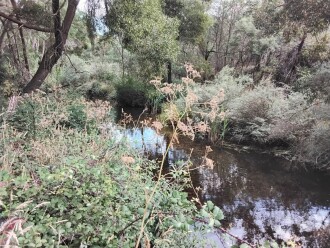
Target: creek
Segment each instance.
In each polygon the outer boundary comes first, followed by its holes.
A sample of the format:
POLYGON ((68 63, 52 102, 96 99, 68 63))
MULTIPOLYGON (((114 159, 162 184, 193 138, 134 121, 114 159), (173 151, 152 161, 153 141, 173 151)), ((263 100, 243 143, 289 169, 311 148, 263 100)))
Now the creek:
MULTIPOLYGON (((253 244, 258 240, 273 239, 280 243, 284 241, 297 241, 304 247, 329 247, 330 241, 330 177, 320 173, 293 169, 289 161, 267 154, 262 154, 254 152, 239 152, 234 150, 212 147, 213 151, 207 156, 214 161, 214 169, 201 167, 191 172, 194 187, 200 187, 199 196, 203 202, 210 200, 222 209, 226 217, 223 223, 230 233, 253 244)), ((153 129, 148 127, 141 128, 128 128, 122 131, 121 135, 127 139, 133 147, 143 152, 151 159, 161 158, 167 147, 169 140, 167 133, 159 134, 153 129)), ((195 166, 201 165, 205 150, 205 144, 201 142, 194 142, 184 137, 180 137, 180 143, 176 144, 169 150, 165 163, 166 169, 170 170, 172 165, 178 161, 190 159, 195 166)), ((141 109, 125 109, 125 112, 130 113, 136 118, 141 113, 141 109)), ((218 247, 226 247, 216 234, 208 236, 216 241, 218 247)))

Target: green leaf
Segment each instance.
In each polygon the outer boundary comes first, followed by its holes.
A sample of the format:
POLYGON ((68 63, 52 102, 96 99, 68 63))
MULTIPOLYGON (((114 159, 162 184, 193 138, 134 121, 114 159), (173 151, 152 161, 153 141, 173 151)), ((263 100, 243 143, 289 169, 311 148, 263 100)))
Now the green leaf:
POLYGON ((214 226, 215 222, 216 221, 212 218, 210 218, 209 222, 209 226, 212 227, 214 226))
POLYGON ((220 208, 216 206, 215 206, 213 211, 213 215, 216 216, 219 214, 220 210, 220 208))
POLYGON ((144 213, 144 208, 138 208, 138 214, 143 215, 144 213))
POLYGON ((207 206, 209 211, 212 211, 214 207, 214 206, 213 202, 209 201, 207 201, 207 206))
POLYGON ((214 224, 216 227, 220 227, 221 225, 220 221, 219 220, 215 220, 214 224))
POLYGON ((72 227, 71 226, 71 222, 66 222, 65 226, 68 228, 72 227))
POLYGON ((185 222, 185 217, 181 212, 179 215, 179 219, 181 222, 185 222))
POLYGON ((279 246, 277 242, 274 241, 270 243, 271 247, 274 248, 279 248, 279 246))
POLYGON ((220 212, 214 217, 218 220, 223 220, 224 219, 224 215, 222 210, 218 211, 220 212))
POLYGON ((242 244, 238 247, 241 248, 250 248, 250 246, 246 244, 242 244))
POLYGON ((204 208, 200 210, 200 213, 202 217, 207 218, 209 217, 209 213, 206 212, 204 208))

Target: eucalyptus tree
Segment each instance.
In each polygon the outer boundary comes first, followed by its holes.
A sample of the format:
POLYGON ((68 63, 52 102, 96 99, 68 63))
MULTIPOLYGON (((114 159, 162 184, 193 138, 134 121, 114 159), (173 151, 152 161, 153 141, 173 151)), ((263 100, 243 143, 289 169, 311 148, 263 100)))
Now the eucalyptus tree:
MULTIPOLYGON (((66 1, 54 0, 47 2, 36 0, 24 0, 17 2, 14 0, 10 0, 10 2, 1 3, 1 7, 0 15, 3 27, 2 30, 8 34, 9 30, 13 28, 16 23, 21 35, 21 40, 23 44, 23 49, 25 49, 25 44, 24 40, 23 29, 30 29, 35 31, 47 33, 49 36, 49 40, 53 40, 53 43, 48 45, 48 47, 44 53, 37 70, 30 81, 24 87, 23 92, 27 93, 38 89, 42 84, 63 53, 70 28, 74 18, 79 0, 70 0, 66 1), (63 11, 64 13, 64 19, 61 18, 63 11)), ((25 54, 26 58, 25 63, 28 68, 26 50, 22 53, 25 54)))
MULTIPOLYGON (((211 23, 210 19, 206 12, 208 4, 204 1, 198 0, 162 0, 162 7, 164 14, 170 17, 175 18, 179 21, 179 32, 177 38, 180 43, 183 51, 185 46, 193 46, 193 48, 201 44, 211 23)), ((167 79, 170 84, 172 81, 172 61, 168 60, 168 77, 167 79)))
POLYGON ((161 0, 113 0, 111 1, 106 1, 107 11, 104 19, 110 35, 118 37, 121 41, 125 49, 126 49, 135 54, 136 54, 142 69, 149 74, 159 75, 162 71, 163 67, 166 62, 175 60, 179 51, 179 45, 177 40, 178 34, 179 21, 176 19, 165 15, 162 10, 161 0))
MULTIPOLYGON (((149 74, 159 74, 164 69, 164 65, 167 65, 168 73, 168 81, 171 82, 171 63, 176 61, 180 50, 180 44, 192 44, 196 45, 206 31, 209 20, 207 15, 204 1, 198 0, 95 0, 88 0, 89 9, 91 9, 97 4, 101 4, 104 9, 103 23, 107 27, 109 35, 117 37, 124 48, 136 55, 143 69, 147 70, 149 74)), ((94 21, 88 21, 95 24, 95 18, 101 18, 94 15, 94 21)), ((91 28, 92 32, 96 29, 91 28)))
POLYGON ((275 79, 280 82, 289 83, 293 82, 296 77, 297 67, 301 61, 301 56, 307 37, 311 37, 316 36, 328 28, 330 23, 330 1, 326 0, 263 0, 255 10, 254 14, 256 26, 265 34, 272 35, 276 35, 282 39, 282 49, 291 46, 289 49, 283 49, 282 53, 277 54, 278 65, 275 72, 275 79), (289 43, 296 44, 293 46, 289 43))
POLYGON ((281 25, 277 28, 283 33, 283 36, 287 42, 294 39, 298 39, 297 45, 288 52, 281 61, 276 73, 276 79, 281 82, 288 83, 292 82, 296 76, 296 70, 307 37, 315 35, 327 29, 330 24, 330 1, 326 0, 320 0, 316 1, 312 0, 286 0, 276 1, 270 1, 272 5, 277 4, 276 8, 278 9, 274 17, 273 22, 274 26, 281 25))
POLYGON ((206 59, 209 59, 211 54, 213 55, 211 58, 214 64, 215 70, 218 73, 224 66, 233 64, 233 53, 236 53, 236 50, 232 49, 233 36, 235 31, 235 26, 238 21, 244 16, 248 9, 248 4, 252 1, 236 0, 218 0, 217 4, 213 5, 213 10, 209 13, 212 15, 214 22, 208 33, 203 49, 206 59))

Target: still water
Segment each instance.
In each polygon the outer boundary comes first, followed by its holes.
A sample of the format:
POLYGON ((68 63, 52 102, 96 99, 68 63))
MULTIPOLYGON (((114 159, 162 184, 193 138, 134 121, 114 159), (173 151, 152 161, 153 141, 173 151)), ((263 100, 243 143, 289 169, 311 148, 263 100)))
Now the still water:
MULTIPOLYGON (((322 174, 303 171, 292 170, 290 162, 267 154, 247 153, 240 153, 236 151, 212 147, 213 151, 207 156, 216 162, 213 169, 202 167, 192 171, 192 178, 195 187, 200 187, 200 197, 202 201, 211 200, 224 211, 226 218, 224 224, 228 231, 238 237, 253 243, 265 239, 273 239, 279 242, 296 240, 303 247, 330 247, 330 177, 322 174)), ((142 128, 129 128, 120 132, 121 136, 129 141, 132 146, 148 155, 151 159, 161 157, 165 151, 169 141, 168 134, 158 134, 151 128, 146 127, 142 128)), ((193 148, 191 160, 195 166, 200 165, 205 152, 205 145, 190 140, 182 137, 179 144, 175 144, 170 150, 166 158, 166 165, 168 169, 179 160, 187 160, 193 148)), ((223 241, 217 240, 218 247, 226 247, 223 241)))

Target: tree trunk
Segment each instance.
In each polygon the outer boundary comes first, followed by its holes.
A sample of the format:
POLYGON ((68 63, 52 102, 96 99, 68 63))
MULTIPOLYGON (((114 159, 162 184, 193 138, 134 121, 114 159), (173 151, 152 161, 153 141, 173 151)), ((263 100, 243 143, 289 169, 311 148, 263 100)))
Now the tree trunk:
POLYGON ((54 27, 55 40, 54 44, 47 49, 39 65, 39 67, 35 74, 29 83, 25 87, 23 90, 24 93, 28 93, 33 91, 39 88, 42 84, 50 72, 53 67, 61 56, 64 50, 64 46, 66 42, 70 28, 74 18, 76 10, 79 0, 68 0, 68 5, 67 9, 62 25, 61 24, 59 0, 52 0, 53 17, 54 27))
POLYGON ((16 54, 14 46, 11 41, 13 40, 11 38, 9 32, 6 32, 7 36, 8 44, 9 49, 10 49, 14 64, 16 68, 16 70, 19 66, 18 67, 19 63, 18 58, 17 59, 16 54))
POLYGON ((167 75, 168 73, 167 78, 167 83, 172 83, 172 64, 169 60, 167 66, 167 75))
MULTIPOLYGON (((19 26, 19 32, 21 40, 22 46, 23 55, 25 67, 28 73, 30 71, 29 66, 27 53, 26 44, 23 31, 23 27, 19 26)), ((15 13, 18 9, 17 4, 15 0, 11 0, 11 3, 15 13)), ((20 20, 20 18, 18 14, 16 14, 16 17, 19 22, 20 20)))
POLYGON ((300 55, 306 39, 307 37, 307 33, 305 32, 299 44, 295 47, 287 54, 285 58, 281 63, 280 67, 278 68, 276 73, 275 76, 276 81, 287 84, 291 83, 294 79, 296 75, 296 68, 299 62, 299 57, 300 55))
POLYGON ((6 35, 9 30, 10 26, 10 24, 8 20, 3 21, 1 20, 3 25, 3 29, 0 35, 0 57, 2 54, 2 46, 4 42, 5 38, 6 35))

